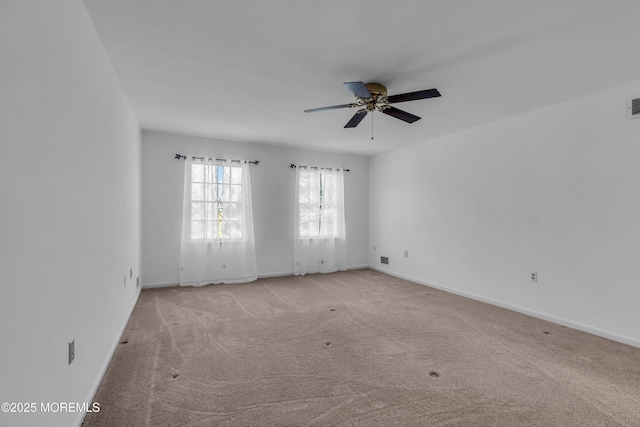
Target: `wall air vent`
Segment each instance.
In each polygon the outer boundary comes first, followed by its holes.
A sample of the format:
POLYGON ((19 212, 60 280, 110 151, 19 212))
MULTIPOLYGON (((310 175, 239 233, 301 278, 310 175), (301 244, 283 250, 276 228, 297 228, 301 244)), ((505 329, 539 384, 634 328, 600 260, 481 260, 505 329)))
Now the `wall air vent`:
POLYGON ((627 119, 638 118, 640 118, 640 96, 635 96, 637 97, 632 97, 627 99, 627 119))
POLYGON ((388 257, 381 257, 381 261, 379 261, 383 264, 388 264, 389 262, 388 257))

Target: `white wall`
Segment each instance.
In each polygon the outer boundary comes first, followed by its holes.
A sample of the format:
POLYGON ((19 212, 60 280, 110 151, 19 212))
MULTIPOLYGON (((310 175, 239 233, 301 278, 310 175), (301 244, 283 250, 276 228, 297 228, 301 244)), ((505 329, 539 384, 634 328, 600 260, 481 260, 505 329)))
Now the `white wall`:
POLYGON ((174 159, 176 153, 199 156, 210 155, 222 158, 259 160, 259 165, 251 167, 251 175, 258 276, 283 275, 292 274, 293 252, 293 220, 294 170, 289 167, 291 163, 303 165, 345 168, 351 169, 345 176, 345 206, 347 241, 347 265, 352 268, 368 266, 368 196, 369 161, 367 157, 304 150, 257 144, 213 140, 180 135, 143 131, 142 136, 142 276, 143 286, 155 286, 179 283, 180 249, 184 160, 174 159))
POLYGON ((84 402, 91 398, 139 293, 135 286, 135 276, 139 274, 140 230, 140 129, 82 2, 77 0, 37 1, 9 0, 0 3, 0 201, 0 265, 2 293, 0 297, 0 363, 3 369, 0 385, 0 402, 34 402, 39 406, 36 414, 0 414, 0 425, 23 426, 67 426, 80 423, 81 413, 40 413, 40 402, 84 402), (75 360, 68 366, 68 343, 75 339, 75 360), (133 281, 123 282, 131 267, 134 274, 133 281))
POLYGON ((375 156, 370 164, 370 262, 372 267, 518 310, 635 345, 640 347, 640 291, 638 269, 640 250, 640 120, 625 119, 626 98, 640 94, 640 81, 632 84, 453 135, 375 156), (529 278, 532 271, 538 271, 538 283, 531 283, 529 278), (389 266, 380 265, 380 256, 389 256, 389 266), (403 258, 404 250, 409 250, 409 258, 403 258))

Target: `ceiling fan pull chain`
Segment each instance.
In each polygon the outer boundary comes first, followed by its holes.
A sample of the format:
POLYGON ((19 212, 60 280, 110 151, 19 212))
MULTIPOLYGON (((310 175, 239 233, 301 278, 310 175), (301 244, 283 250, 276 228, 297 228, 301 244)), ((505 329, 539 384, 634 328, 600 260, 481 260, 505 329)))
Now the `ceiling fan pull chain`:
POLYGON ((373 132, 373 124, 374 112, 372 112, 371 117, 372 117, 371 126, 372 124, 371 129, 371 137, 372 141, 374 139, 373 132))

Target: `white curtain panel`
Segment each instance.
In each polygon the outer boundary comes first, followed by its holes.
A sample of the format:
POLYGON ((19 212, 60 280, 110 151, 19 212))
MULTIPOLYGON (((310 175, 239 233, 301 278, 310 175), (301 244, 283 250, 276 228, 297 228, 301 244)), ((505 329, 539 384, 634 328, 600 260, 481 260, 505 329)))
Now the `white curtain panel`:
POLYGON ((294 262, 293 269, 294 275, 302 275, 314 273, 328 273, 346 269, 346 239, 344 217, 344 187, 342 171, 323 169, 306 169, 298 167, 296 171, 294 222, 294 262))
POLYGON ((234 163, 195 159, 188 157, 185 163, 180 278, 180 286, 201 286, 209 284, 250 282, 257 280, 249 163, 234 163))

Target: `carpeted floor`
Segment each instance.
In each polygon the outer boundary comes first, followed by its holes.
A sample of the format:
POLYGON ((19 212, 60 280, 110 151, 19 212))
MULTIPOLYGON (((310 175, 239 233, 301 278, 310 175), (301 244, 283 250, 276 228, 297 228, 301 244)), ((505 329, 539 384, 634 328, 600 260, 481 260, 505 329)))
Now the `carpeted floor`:
POLYGON ((367 269, 341 273, 264 279, 248 284, 144 290, 94 401, 100 402, 101 412, 87 414, 84 426, 563 426, 640 426, 640 349, 416 284, 367 269))

